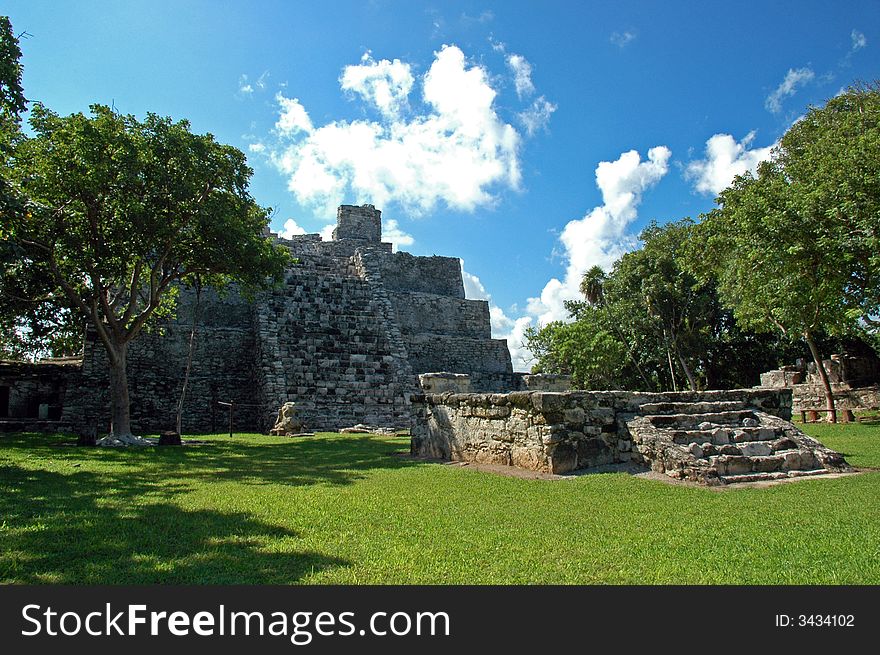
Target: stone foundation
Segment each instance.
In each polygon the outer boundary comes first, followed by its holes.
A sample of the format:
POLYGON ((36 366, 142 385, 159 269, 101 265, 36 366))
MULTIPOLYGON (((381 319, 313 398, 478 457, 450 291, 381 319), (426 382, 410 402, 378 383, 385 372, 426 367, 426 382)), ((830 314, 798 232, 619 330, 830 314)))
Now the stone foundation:
POLYGON ((447 460, 499 464, 552 473, 563 473, 611 463, 635 462, 676 477, 710 484, 757 479, 772 479, 850 469, 844 459, 798 431, 790 422, 792 401, 790 390, 754 390, 662 393, 606 392, 515 392, 504 394, 421 394, 412 396, 414 419, 410 452, 414 455, 447 460))

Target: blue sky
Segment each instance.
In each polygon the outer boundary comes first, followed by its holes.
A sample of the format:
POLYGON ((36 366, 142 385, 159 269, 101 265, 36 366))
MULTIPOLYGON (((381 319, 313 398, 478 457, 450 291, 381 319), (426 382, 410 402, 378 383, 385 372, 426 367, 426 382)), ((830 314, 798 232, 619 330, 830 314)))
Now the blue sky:
POLYGON ((528 367, 528 354, 519 347, 523 328, 564 317, 562 301, 575 296, 578 276, 593 263, 608 267, 617 255, 634 246, 637 233, 652 218, 661 223, 706 212, 733 174, 752 168, 810 104, 820 105, 854 81, 879 78, 880 1, 678 2, 320 2, 135 2, 6 0, 3 10, 22 33, 25 94, 62 114, 83 111, 96 101, 142 117, 147 111, 190 120, 195 131, 208 133, 245 151, 255 171, 251 189, 259 204, 274 207, 273 230, 320 232, 332 224, 335 205, 370 202, 382 209, 386 232, 400 248, 419 255, 439 254, 463 258, 468 296, 490 299, 494 335, 508 339, 518 369, 528 367))

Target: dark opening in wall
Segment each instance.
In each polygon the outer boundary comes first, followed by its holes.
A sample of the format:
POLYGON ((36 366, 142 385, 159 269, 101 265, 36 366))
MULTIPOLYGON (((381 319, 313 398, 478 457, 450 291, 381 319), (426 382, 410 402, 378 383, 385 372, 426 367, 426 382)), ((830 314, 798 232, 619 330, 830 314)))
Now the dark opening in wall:
POLYGON ((9 410, 10 388, 9 386, 0 386, 0 418, 5 418, 9 417, 9 410))

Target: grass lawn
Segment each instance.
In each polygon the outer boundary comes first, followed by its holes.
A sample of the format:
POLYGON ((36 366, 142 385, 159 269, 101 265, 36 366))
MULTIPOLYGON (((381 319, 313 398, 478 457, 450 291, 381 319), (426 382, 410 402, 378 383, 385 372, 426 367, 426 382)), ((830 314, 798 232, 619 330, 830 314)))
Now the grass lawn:
MULTIPOLYGON (((408 438, 326 434, 296 439, 256 435, 208 436, 209 444, 183 448, 105 449, 59 446, 64 437, 33 434, 0 435, 0 583, 246 583, 250 584, 335 583, 518 584, 522 583, 767 584, 880 584, 880 470, 838 479, 808 480, 761 489, 713 490, 664 484, 620 474, 589 475, 562 481, 523 480, 393 456, 408 450, 408 438)), ((880 424, 805 427, 828 446, 842 451, 854 466, 880 468, 880 424)))

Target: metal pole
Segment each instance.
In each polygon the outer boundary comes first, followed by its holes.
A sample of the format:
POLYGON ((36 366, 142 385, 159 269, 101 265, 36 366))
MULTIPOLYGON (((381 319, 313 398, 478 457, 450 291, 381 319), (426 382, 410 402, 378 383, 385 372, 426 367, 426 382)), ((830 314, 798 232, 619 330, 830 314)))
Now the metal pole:
POLYGON ((233 435, 233 419, 234 401, 231 401, 229 407, 229 435, 231 439, 233 435))

